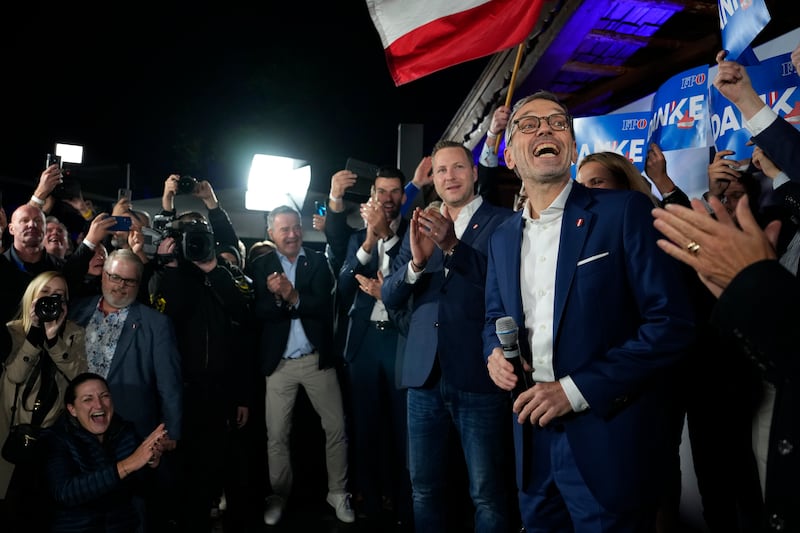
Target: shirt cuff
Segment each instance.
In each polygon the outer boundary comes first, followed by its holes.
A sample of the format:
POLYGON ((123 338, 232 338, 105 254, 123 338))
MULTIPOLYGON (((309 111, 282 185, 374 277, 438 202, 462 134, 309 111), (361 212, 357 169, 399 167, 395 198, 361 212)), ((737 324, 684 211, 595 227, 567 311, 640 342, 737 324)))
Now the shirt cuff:
POLYGON ((774 190, 787 183, 791 181, 788 176, 785 172, 781 171, 772 181, 772 186, 774 190))
POLYGON ((419 273, 414 271, 411 265, 411 261, 409 261, 407 267, 405 278, 405 282, 411 284, 415 284, 424 271, 424 267, 419 273))
POLYGON ((574 412, 581 412, 587 410, 590 406, 578 389, 571 377, 567 376, 559 380, 559 381, 563 388, 571 406, 574 412))
POLYGON ((371 258, 371 254, 365 251, 362 246, 359 246, 356 252, 356 257, 361 264, 362 265, 367 265, 371 258))
POLYGON ((479 162, 482 166, 489 167, 498 167, 498 155, 494 151, 494 146, 489 146, 484 142, 483 148, 479 157, 479 162))
POLYGON ((779 117, 768 105, 764 105, 750 120, 744 120, 744 124, 752 136, 756 136, 763 132, 768 127, 779 117))

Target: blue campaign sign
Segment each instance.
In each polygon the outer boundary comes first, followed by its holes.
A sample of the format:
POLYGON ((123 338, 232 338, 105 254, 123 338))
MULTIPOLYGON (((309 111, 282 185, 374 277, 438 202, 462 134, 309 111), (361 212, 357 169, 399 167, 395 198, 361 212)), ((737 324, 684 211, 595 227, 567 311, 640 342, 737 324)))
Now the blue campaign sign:
POLYGON ((700 66, 683 72, 671 78, 659 87, 653 99, 647 144, 654 142, 660 146, 662 150, 675 150, 704 147, 708 145, 708 67, 700 66))
MULTIPOLYGON (((798 91, 800 80, 791 62, 790 53, 786 53, 747 67, 747 71, 754 89, 765 103, 771 107, 777 114, 800 129, 800 95, 798 91)), ((743 119, 737 108, 712 86, 710 92, 711 131, 716 150, 734 150, 737 159, 751 158, 753 147, 746 144, 751 134, 744 126, 743 119)))
POLYGON ((753 40, 764 28, 771 19, 764 0, 718 0, 722 44, 724 49, 728 51, 727 59, 737 61, 740 56, 749 46, 753 40))
POLYGON ((644 166, 647 149, 646 142, 650 112, 644 111, 639 112, 622 113, 591 117, 574 118, 574 129, 578 152, 578 162, 587 155, 592 153, 608 151, 617 153, 629 159, 640 171, 644 170, 644 166))

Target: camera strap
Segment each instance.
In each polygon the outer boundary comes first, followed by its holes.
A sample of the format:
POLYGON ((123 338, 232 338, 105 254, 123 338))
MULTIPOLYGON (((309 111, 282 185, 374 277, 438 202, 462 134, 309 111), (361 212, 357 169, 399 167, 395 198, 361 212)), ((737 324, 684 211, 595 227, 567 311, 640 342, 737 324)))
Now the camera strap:
MULTIPOLYGON (((21 406, 25 406, 38 378, 40 385, 33 407, 29 410, 32 412, 31 424, 40 427, 46 415, 57 401, 58 395, 58 390, 55 375, 56 368, 48 353, 44 350, 40 350, 39 359, 29 374, 22 393, 21 402, 21 406)), ((15 390, 15 406, 17 400, 15 390)))

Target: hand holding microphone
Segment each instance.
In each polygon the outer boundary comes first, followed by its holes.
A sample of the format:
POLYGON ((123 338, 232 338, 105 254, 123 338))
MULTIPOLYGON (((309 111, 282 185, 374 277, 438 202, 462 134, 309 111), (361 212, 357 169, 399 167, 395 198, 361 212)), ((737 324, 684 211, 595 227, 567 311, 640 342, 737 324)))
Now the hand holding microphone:
POLYGON ((512 364, 517 380, 512 392, 512 397, 515 398, 522 392, 530 388, 531 384, 530 376, 524 370, 518 343, 518 327, 514 319, 510 316, 500 318, 496 322, 496 334, 502 346, 504 358, 512 364))

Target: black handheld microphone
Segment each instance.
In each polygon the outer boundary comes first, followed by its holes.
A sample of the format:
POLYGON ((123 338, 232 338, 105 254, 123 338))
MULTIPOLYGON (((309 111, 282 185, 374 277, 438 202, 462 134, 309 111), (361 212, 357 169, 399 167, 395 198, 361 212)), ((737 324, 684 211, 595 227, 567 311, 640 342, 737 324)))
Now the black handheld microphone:
POLYGON ((512 392, 512 397, 516 398, 519 394, 530 387, 529 380, 523 368, 518 342, 518 327, 512 316, 508 316, 497 319, 496 323, 496 334, 501 343, 504 355, 507 360, 513 364, 514 372, 517 377, 517 382, 512 392))

